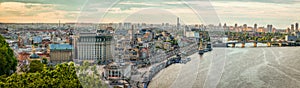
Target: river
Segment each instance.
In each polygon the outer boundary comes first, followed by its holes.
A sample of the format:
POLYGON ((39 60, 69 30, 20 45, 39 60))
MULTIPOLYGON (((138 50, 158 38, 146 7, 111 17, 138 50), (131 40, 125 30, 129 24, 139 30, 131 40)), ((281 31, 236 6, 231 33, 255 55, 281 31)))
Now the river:
POLYGON ((264 48, 214 48, 214 50, 210 52, 206 53, 201 57, 197 54, 194 54, 190 56, 192 60, 185 64, 175 64, 168 67, 160 71, 152 80, 149 85, 149 88, 263 88, 300 88, 300 47, 268 47, 264 48))

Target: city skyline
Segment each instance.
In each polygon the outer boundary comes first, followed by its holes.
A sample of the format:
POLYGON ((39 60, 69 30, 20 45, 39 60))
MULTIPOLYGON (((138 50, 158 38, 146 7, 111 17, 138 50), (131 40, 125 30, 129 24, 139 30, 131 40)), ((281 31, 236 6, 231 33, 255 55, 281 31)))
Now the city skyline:
MULTIPOLYGON (((80 22, 103 23, 109 23, 128 22, 126 21, 135 22, 144 22, 155 23, 160 24, 157 22, 163 23, 167 23, 176 24, 176 18, 179 17, 182 19, 182 23, 189 24, 193 24, 206 23, 200 18, 198 18, 194 11, 190 7, 186 6, 186 2, 182 2, 173 0, 161 1, 157 0, 151 1, 139 1, 135 0, 129 1, 120 1, 116 3, 113 1, 110 2, 106 1, 107 2, 93 0, 81 1, 62 1, 56 0, 52 1, 36 0, 9 0, 2 0, 0 3, 0 11, 1 13, 0 22, 7 23, 58 23, 59 19, 62 23, 69 22, 80 22), (112 2, 115 5, 111 5, 112 2)), ((260 26, 266 26, 271 23, 275 28, 281 29, 285 29, 296 22, 300 21, 299 13, 295 13, 300 11, 300 2, 296 0, 281 1, 263 0, 244 1, 232 0, 227 1, 221 0, 213 0, 208 3, 213 6, 212 10, 215 10, 215 13, 221 23, 226 23, 227 25, 242 24, 247 24, 252 25, 257 24, 260 26)), ((202 3, 192 3, 198 5, 202 5, 202 3)))

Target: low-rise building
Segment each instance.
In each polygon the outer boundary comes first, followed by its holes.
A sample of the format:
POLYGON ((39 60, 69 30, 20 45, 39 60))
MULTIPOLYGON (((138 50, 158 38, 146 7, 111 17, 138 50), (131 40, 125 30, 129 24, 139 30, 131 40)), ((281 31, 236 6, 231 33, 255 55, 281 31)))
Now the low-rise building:
POLYGON ((108 79, 112 84, 111 85, 129 84, 128 83, 126 80, 128 80, 131 76, 131 65, 129 64, 123 63, 119 63, 113 62, 109 64, 104 67, 105 69, 104 75, 103 73, 104 78, 108 79), (114 83, 116 84, 113 84, 114 83))
POLYGON ((30 59, 30 54, 26 52, 22 52, 18 53, 18 62, 21 63, 29 59, 30 59))
POLYGON ((50 49, 49 47, 50 51, 50 63, 56 63, 54 64, 59 63, 72 61, 72 54, 73 46, 68 44, 51 44, 49 45, 50 49))
POLYGON ((287 35, 285 37, 285 41, 296 41, 297 40, 297 36, 293 36, 287 35))

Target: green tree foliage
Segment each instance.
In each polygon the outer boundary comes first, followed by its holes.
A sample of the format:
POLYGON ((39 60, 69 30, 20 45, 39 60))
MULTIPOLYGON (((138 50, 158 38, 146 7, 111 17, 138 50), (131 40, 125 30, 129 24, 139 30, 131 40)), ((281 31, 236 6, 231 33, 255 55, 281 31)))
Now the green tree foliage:
POLYGON ((43 64, 48 64, 48 62, 47 58, 43 58, 42 61, 43 64))
POLYGON ((29 66, 30 70, 29 68, 29 72, 35 73, 34 72, 42 71, 43 69, 44 64, 39 60, 35 60, 31 61, 31 62, 29 66))
POLYGON ((79 79, 81 83, 81 85, 85 88, 107 88, 107 86, 102 83, 100 79, 101 79, 101 75, 99 73, 97 69, 97 66, 96 65, 90 66, 92 65, 87 62, 84 62, 82 66, 77 67, 78 80, 79 79))
POLYGON ((19 73, 15 73, 10 76, 7 77, 6 75, 0 76, 0 88, 107 88, 100 79, 101 78, 99 74, 96 69, 98 68, 95 66, 90 66, 90 64, 86 63, 82 66, 75 66, 73 62, 69 62, 71 63, 67 63, 59 64, 54 67, 48 67, 44 66, 42 70, 34 73, 27 72, 19 73), (83 69, 80 72, 79 69, 83 69))
POLYGON ((4 75, 4 74, 8 75, 12 74, 12 72, 16 71, 17 61, 15 57, 14 56, 13 50, 11 49, 10 48, 8 44, 2 36, 0 34, 0 75, 4 75))
POLYGON ((54 69, 52 71, 51 68, 42 68, 44 69, 40 72, 32 73, 19 73, 21 74, 15 73, 8 77, 1 77, 0 80, 0 88, 82 88, 80 82, 77 77, 74 64, 72 61, 71 63, 67 63, 56 65, 54 69))

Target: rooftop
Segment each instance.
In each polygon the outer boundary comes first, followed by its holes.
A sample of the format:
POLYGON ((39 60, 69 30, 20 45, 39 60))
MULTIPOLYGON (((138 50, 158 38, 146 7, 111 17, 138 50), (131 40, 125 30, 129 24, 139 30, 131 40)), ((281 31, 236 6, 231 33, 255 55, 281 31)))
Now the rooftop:
POLYGON ((73 49, 72 45, 66 44, 51 44, 49 45, 51 50, 64 50, 69 49, 69 50, 73 49))
POLYGON ((40 56, 36 54, 31 54, 30 57, 31 59, 35 59, 40 58, 40 56))

